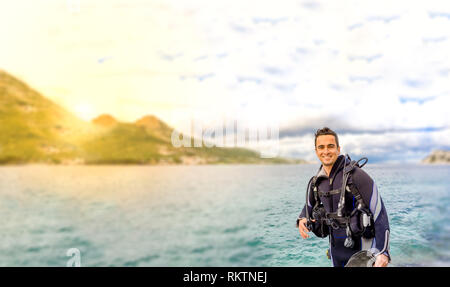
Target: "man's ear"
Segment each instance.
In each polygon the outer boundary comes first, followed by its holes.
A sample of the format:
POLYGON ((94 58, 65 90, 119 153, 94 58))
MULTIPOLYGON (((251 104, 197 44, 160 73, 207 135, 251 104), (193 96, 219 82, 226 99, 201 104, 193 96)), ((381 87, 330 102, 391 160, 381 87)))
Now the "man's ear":
POLYGON ((340 154, 340 147, 339 145, 337 149, 339 154, 340 154))

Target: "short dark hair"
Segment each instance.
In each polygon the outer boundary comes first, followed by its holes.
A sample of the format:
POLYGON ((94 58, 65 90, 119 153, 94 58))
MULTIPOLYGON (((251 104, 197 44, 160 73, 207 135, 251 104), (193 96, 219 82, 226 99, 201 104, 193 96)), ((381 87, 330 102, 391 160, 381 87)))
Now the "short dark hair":
POLYGON ((318 129, 315 134, 315 147, 317 143, 317 138, 318 136, 327 135, 333 135, 335 138, 336 143, 337 147, 339 147, 339 143, 337 134, 334 131, 327 127, 323 127, 322 129, 318 129))

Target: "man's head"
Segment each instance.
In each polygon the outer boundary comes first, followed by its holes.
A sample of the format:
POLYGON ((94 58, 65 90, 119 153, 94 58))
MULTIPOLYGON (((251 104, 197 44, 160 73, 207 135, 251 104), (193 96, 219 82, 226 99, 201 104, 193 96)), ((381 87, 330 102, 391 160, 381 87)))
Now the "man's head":
POLYGON ((315 150, 317 156, 324 166, 332 166, 337 159, 340 153, 340 148, 337 134, 332 130, 327 127, 318 130, 315 134, 315 150))

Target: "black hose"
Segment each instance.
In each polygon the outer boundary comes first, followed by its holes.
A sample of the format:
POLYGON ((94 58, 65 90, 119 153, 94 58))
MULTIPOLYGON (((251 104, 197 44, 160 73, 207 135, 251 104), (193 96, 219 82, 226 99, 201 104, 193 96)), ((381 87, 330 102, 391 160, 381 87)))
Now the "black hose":
POLYGON ((312 181, 314 177, 312 177, 308 183, 307 187, 306 196, 305 207, 307 223, 307 228, 310 229, 310 218, 308 208, 309 194, 310 190, 310 186, 312 181))

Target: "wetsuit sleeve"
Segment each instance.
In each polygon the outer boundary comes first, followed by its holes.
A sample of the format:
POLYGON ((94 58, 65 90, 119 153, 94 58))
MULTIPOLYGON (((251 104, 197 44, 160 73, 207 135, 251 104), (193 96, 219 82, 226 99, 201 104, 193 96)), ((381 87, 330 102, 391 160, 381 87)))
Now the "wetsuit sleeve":
MULTIPOLYGON (((308 208, 308 211, 311 216, 312 212, 312 207, 315 203, 315 201, 313 193, 311 189, 311 180, 308 184, 306 192, 310 191, 309 194, 308 202, 306 203, 305 204, 301 212, 298 217, 297 221, 296 222, 296 227, 298 227, 298 225, 299 219, 307 217, 306 216, 306 208, 308 208)), ((304 198, 306 198, 306 194, 305 193, 304 198)))
POLYGON ((386 254, 391 262, 391 258, 389 250, 389 243, 390 231, 388 217, 386 209, 376 184, 368 174, 361 169, 356 168, 352 177, 355 185, 361 195, 366 206, 368 206, 373 216, 375 232, 375 236, 372 247, 378 249, 380 254, 386 254))

